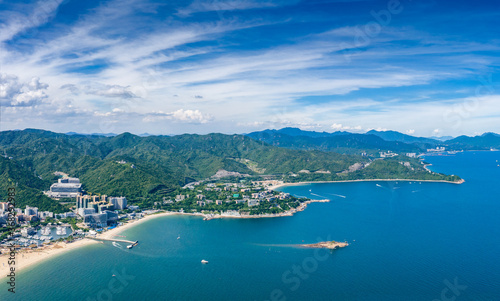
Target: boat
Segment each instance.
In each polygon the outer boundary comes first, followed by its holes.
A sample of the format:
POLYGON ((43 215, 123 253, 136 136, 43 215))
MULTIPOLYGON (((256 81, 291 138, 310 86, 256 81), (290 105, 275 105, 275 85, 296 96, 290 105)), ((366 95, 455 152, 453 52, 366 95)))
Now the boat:
POLYGON ((43 236, 47 236, 51 234, 51 230, 50 227, 46 226, 48 227, 44 227, 41 229, 41 233, 43 236))
POLYGON ((67 234, 66 227, 61 226, 57 226, 56 229, 56 234, 59 235, 65 235, 67 234))
POLYGON ((128 245, 127 248, 129 249, 133 248, 133 247, 132 243, 131 245, 128 245))
POLYGON ((179 239, 180 239, 180 235, 176 238, 179 239))
POLYGON ((204 264, 208 264, 208 261, 206 260, 201 260, 201 263, 204 264))

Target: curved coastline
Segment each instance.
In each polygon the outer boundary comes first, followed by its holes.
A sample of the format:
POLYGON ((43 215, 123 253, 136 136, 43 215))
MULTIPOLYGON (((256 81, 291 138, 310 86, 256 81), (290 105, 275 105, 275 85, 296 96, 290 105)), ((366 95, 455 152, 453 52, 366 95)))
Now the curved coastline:
MULTIPOLYGON (((216 215, 200 213, 165 212, 160 211, 156 213, 149 214, 138 220, 133 220, 96 236, 100 238, 112 238, 126 230, 139 225, 147 221, 160 217, 174 215, 187 215, 204 217, 208 219, 223 218, 265 218, 287 216, 292 216, 296 213, 305 210, 308 204, 315 202, 328 202, 331 200, 317 200, 311 199, 300 204, 300 206, 291 210, 277 214, 252 215, 244 216, 216 215)), ((29 267, 34 266, 46 260, 76 249, 82 247, 97 243, 97 241, 88 238, 84 238, 71 243, 60 242, 43 248, 32 250, 24 250, 16 252, 16 262, 15 269, 16 273, 29 267)), ((441 180, 394 179, 361 179, 359 180, 331 181, 317 181, 290 183, 284 183, 271 186, 267 189, 275 190, 282 187, 306 185, 320 183, 337 183, 360 182, 393 181, 405 181, 446 183, 453 184, 461 184, 466 181, 462 179, 457 182, 441 180)), ((0 279, 6 278, 10 268, 8 264, 9 258, 9 254, 0 254, 0 279)))
POLYGON ((461 184, 466 181, 462 179, 459 181, 433 180, 429 180, 407 179, 359 179, 357 180, 352 180, 330 181, 309 181, 289 183, 285 183, 269 186, 268 189, 273 190, 283 187, 293 186, 297 186, 320 183, 324 184, 329 183, 340 183, 361 182, 391 182, 395 181, 416 182, 427 182, 440 183, 457 184, 461 184))
MULTIPOLYGON (((15 251, 15 274, 29 267, 35 266, 40 263, 46 260, 79 248, 98 243, 98 241, 87 238, 82 238, 71 243, 59 242, 40 248, 32 250, 28 249, 24 249, 20 251, 15 251)), ((157 217, 176 214, 169 212, 161 212, 163 213, 151 214, 137 221, 130 221, 120 226, 97 235, 100 238, 111 238, 128 229, 139 225, 146 221, 157 217)), ((0 279, 6 278, 9 272, 10 267, 8 264, 10 254, 6 253, 0 255, 0 279)))
MULTIPOLYGON (((15 251, 15 265, 13 265, 17 277, 17 272, 24 270, 29 267, 34 266, 46 260, 76 249, 82 247, 97 243, 98 242, 90 239, 84 238, 71 243, 60 242, 41 248, 32 250, 28 249, 24 249, 20 251, 15 251)), ((7 278, 10 271, 10 266, 8 265, 10 253, 0 254, 0 279, 7 278)))

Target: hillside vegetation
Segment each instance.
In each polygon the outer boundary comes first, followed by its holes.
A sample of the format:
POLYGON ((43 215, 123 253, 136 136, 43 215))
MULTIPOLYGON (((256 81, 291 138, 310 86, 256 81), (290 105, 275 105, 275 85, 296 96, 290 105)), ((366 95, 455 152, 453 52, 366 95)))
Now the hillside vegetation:
POLYGON ((393 163, 384 160, 379 163, 373 163, 365 169, 344 174, 354 163, 369 164, 369 159, 365 157, 313 150, 302 150, 283 148, 266 144, 242 135, 211 134, 205 135, 155 136, 141 137, 127 133, 111 137, 84 135, 68 135, 39 130, 29 129, 21 131, 8 131, 0 132, 0 153, 13 159, 2 159, 2 177, 16 180, 20 189, 20 202, 39 206, 42 210, 50 208, 60 209, 58 203, 40 194, 40 190, 47 190, 57 179, 53 172, 60 171, 81 179, 84 188, 88 193, 118 196, 126 196, 132 203, 147 204, 188 183, 212 177, 219 169, 259 177, 284 177, 290 181, 313 180, 326 180, 381 177, 386 178, 401 177, 403 172, 405 177, 431 177, 444 180, 446 176, 425 174, 416 162, 414 171, 407 169, 391 169, 393 163), (299 173, 304 170, 310 173, 299 173))

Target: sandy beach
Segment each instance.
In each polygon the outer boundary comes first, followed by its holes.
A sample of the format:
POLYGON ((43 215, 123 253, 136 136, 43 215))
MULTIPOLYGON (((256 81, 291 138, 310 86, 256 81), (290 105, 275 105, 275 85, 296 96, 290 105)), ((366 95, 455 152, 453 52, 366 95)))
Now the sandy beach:
MULTIPOLYGON (((48 259, 78 248, 97 243, 99 242, 88 238, 84 238, 71 243, 58 242, 50 245, 35 249, 24 249, 20 251, 16 251, 15 258, 15 271, 16 273, 41 262, 48 259)), ((96 235, 99 238, 120 238, 115 236, 125 230, 138 225, 146 221, 162 216, 176 214, 174 213, 165 212, 163 213, 149 215, 137 221, 131 221, 123 225, 107 231, 105 233, 96 235)), ((10 254, 0 254, 0 279, 6 277, 9 272, 10 266, 8 265, 10 254)))
POLYGON ((107 231, 103 233, 96 236, 97 238, 101 238, 110 239, 115 238, 119 239, 121 237, 117 237, 115 236, 126 230, 139 225, 145 222, 146 221, 154 219, 159 217, 178 214, 180 213, 170 212, 161 212, 159 213, 151 214, 144 217, 138 220, 132 220, 124 224, 113 229, 107 231))
POLYGON ((416 182, 425 182, 442 183, 457 184, 461 184, 466 182, 462 179, 459 181, 433 180, 428 180, 406 179, 360 179, 358 180, 353 180, 331 181, 314 181, 304 182, 286 183, 270 186, 266 189, 275 190, 282 187, 292 186, 296 186, 312 184, 321 183, 339 183, 360 182, 371 182, 380 181, 391 182, 395 181, 416 182))
MULTIPOLYGON (((92 244, 98 243, 98 241, 88 238, 84 238, 71 243, 58 242, 50 245, 35 249, 24 249, 20 251, 16 251, 15 268, 16 273, 50 258, 78 248, 92 244)), ((175 215, 185 215, 198 216, 210 219, 219 218, 266 218, 286 216, 291 216, 297 212, 303 211, 309 203, 316 202, 327 202, 330 200, 310 200, 300 204, 300 206, 289 211, 277 214, 239 216, 221 215, 214 215, 199 213, 160 212, 148 215, 138 220, 131 220, 124 224, 101 234, 97 234, 96 238, 113 239, 113 238, 120 239, 119 234, 126 230, 139 225, 147 221, 164 216, 175 215)), ((9 272, 10 267, 8 264, 10 255, 6 253, 0 255, 0 279, 6 277, 9 272)))
MULTIPOLYGON (((96 243, 98 242, 88 239, 82 239, 71 243, 66 243, 60 242, 47 246, 33 250, 29 249, 24 249, 20 251, 16 251, 15 258, 15 264, 11 267, 15 267, 15 271, 16 273, 30 266, 35 265, 45 260, 67 252, 74 249, 96 243)), ((8 254, 0 254, 0 279, 6 277, 10 270, 8 263, 10 255, 8 254)))

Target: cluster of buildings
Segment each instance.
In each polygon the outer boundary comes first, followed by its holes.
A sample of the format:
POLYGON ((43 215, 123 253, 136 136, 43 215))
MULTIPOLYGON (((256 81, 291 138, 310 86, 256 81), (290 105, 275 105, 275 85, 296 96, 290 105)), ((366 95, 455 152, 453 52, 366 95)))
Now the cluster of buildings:
MULTIPOLYGON (((205 188, 191 184, 184 189, 194 190, 196 188, 199 193, 189 194, 182 194, 176 195, 174 200, 165 198, 163 200, 163 204, 170 204, 194 198, 197 206, 203 207, 210 204, 221 205, 228 203, 234 202, 238 204, 246 204, 250 207, 258 206, 262 202, 273 202, 278 199, 285 200, 291 197, 290 194, 281 192, 277 194, 270 190, 266 190, 266 185, 263 183, 253 183, 249 186, 241 183, 227 183, 220 185, 213 183, 209 183, 204 187, 205 188), (220 199, 210 199, 210 196, 214 197, 214 191, 220 199), (205 195, 200 188, 204 189, 205 195)), ((199 185, 202 183, 196 183, 199 185)))
MULTIPOLYGON (((39 211, 37 207, 26 206, 24 210, 20 208, 12 208, 15 213, 15 220, 16 224, 21 224, 29 222, 43 221, 48 217, 54 218, 56 216, 53 212, 45 211, 39 211)), ((5 202, 0 202, 0 225, 8 224, 7 222, 9 211, 9 203, 5 202)), ((72 214, 76 216, 73 212, 67 212, 71 215, 72 214)))
POLYGON ((100 227, 104 227, 110 224, 114 224, 118 219, 118 213, 114 210, 122 210, 127 208, 127 199, 124 197, 107 197, 106 195, 98 196, 84 195, 81 182, 78 178, 69 177, 65 174, 62 174, 64 178, 58 179, 57 183, 52 184, 49 191, 45 192, 46 195, 54 199, 67 198, 76 198, 76 213, 66 213, 65 217, 76 216, 76 214, 81 217, 86 225, 93 228, 100 227))
POLYGON ((380 152, 380 157, 383 158, 389 158, 394 157, 399 155, 397 153, 393 153, 393 152, 389 150, 390 151, 384 152, 380 152))
POLYGON ((110 224, 116 223, 118 219, 118 213, 113 210, 122 210, 127 208, 127 199, 124 197, 108 197, 105 195, 100 196, 78 195, 76 198, 76 209, 78 214, 83 220, 86 225, 93 228, 100 227, 104 227, 110 224))
MULTIPOLYGON (((106 226, 115 223, 118 219, 118 213, 114 210, 122 210, 127 208, 127 199, 124 197, 115 197, 83 195, 82 184, 78 178, 67 177, 65 174, 61 174, 65 177, 58 179, 57 183, 52 184, 49 191, 43 192, 48 196, 55 199, 66 198, 76 198, 76 208, 75 212, 68 212, 57 214, 47 211, 40 211, 35 207, 26 206, 26 209, 14 208, 10 208, 10 210, 15 212, 15 222, 19 225, 29 225, 29 222, 43 221, 48 217, 59 219, 81 217, 86 225, 93 228, 106 226)), ((0 202, 0 226, 6 224, 9 216, 9 203, 0 202)))

